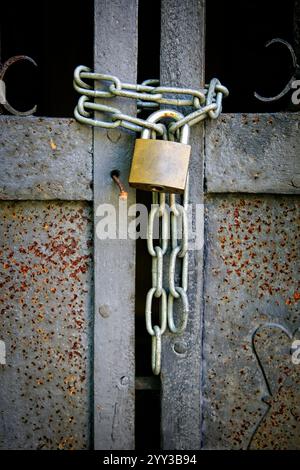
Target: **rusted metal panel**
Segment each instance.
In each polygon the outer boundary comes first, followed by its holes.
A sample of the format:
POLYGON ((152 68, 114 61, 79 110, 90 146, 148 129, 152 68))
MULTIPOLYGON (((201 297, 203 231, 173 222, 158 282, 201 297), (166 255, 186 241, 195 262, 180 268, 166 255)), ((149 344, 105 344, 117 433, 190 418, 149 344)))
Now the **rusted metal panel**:
POLYGON ((234 192, 267 193, 300 194, 300 134, 299 130, 300 120, 300 113, 283 113, 269 114, 223 114, 219 120, 206 123, 205 145, 206 153, 206 183, 208 192, 234 192))
POLYGON ((300 336, 299 302, 300 298, 299 257, 300 200, 294 196, 254 195, 215 195, 207 198, 206 215, 206 241, 204 343, 204 372, 203 377, 204 395, 203 448, 230 449, 258 448, 263 449, 300 449, 300 366, 292 362, 291 348, 293 341, 300 336))
POLYGON ((92 200, 92 130, 85 126, 81 126, 72 119, 0 116, 0 199, 7 200, 30 200, 34 199, 41 200, 57 199, 68 200, 92 200))
MULTIPOLYGON (((116 169, 120 171, 121 181, 128 181, 128 177, 135 135, 117 129, 94 129, 94 222, 95 236, 94 245, 95 267, 95 304, 94 353, 94 435, 95 449, 134 449, 135 365, 134 355, 135 281, 135 241, 128 238, 118 239, 97 239, 97 225, 100 220, 101 204, 111 204, 116 210, 117 221, 119 217, 119 190, 111 177, 111 171, 116 169)), ((94 62, 96 71, 112 74, 127 82, 136 83, 137 45, 137 0, 96 0, 95 5, 95 33, 94 62)), ((113 104, 132 116, 136 113, 136 103, 132 100, 115 99, 113 104)), ((128 207, 135 202, 135 190, 128 189, 128 207)))
POLYGON ((6 365, 0 365, 0 449, 84 449, 90 447, 91 423, 91 409, 90 396, 91 382, 92 262, 92 223, 90 206, 83 202, 4 202, 0 204, 1 223, 0 250, 0 338, 6 345, 6 365))
MULTIPOLYGON (((189 251, 189 280, 188 295, 190 307, 189 318, 186 331, 179 336, 167 332, 163 335, 162 344, 162 372, 161 376, 162 390, 161 418, 162 440, 163 449, 199 449, 201 444, 201 339, 202 295, 203 249, 189 251)), ((161 31, 161 83, 165 85, 198 88, 204 86, 204 68, 205 58, 204 49, 205 27, 205 1, 199 0, 191 0, 187 2, 168 0, 162 0, 161 31)), ((189 200, 195 209, 195 204, 201 204, 203 200, 203 123, 192 128, 190 143, 192 147, 190 165, 190 195, 189 200)), ((174 303, 174 310, 178 312, 180 307, 174 303)), ((198 230, 203 230, 204 220, 200 220, 203 225, 198 230)))

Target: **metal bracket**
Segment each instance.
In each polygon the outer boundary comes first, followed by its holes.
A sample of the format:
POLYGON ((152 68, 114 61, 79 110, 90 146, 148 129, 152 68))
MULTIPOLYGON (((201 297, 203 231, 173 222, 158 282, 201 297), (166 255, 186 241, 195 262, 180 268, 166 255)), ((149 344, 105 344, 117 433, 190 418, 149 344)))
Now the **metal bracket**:
POLYGON ((300 67, 297 62, 297 58, 295 53, 291 45, 286 41, 282 39, 278 38, 274 38, 266 43, 264 47, 268 47, 273 44, 278 43, 282 44, 286 46, 290 53, 292 58, 293 68, 293 74, 289 81, 284 88, 280 93, 272 97, 264 97, 260 95, 256 92, 254 92, 254 96, 259 100, 265 102, 271 102, 276 101, 280 99, 286 95, 291 89, 293 83, 300 74, 300 67))
POLYGON ((0 63, 0 107, 2 106, 4 108, 10 113, 17 116, 27 116, 31 115, 36 112, 37 107, 36 105, 28 111, 19 111, 13 108, 8 102, 6 98, 6 90, 4 78, 5 75, 10 66, 19 61, 26 60, 30 62, 34 65, 37 66, 36 62, 28 56, 24 55, 17 55, 19 56, 14 56, 9 59, 3 64, 0 63))

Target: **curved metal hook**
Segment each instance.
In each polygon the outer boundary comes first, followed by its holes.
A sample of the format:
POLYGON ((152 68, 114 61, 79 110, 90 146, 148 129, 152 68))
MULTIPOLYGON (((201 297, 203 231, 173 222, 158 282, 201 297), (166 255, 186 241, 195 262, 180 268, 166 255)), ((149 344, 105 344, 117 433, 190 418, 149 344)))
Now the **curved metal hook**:
MULTIPOLYGON (((35 66, 37 67, 37 63, 31 58, 29 56, 23 55, 17 55, 19 56, 14 56, 9 59, 1 66, 0 67, 0 81, 4 82, 4 78, 5 74, 10 66, 17 62, 24 60, 26 60, 30 62, 35 66)), ((5 97, 5 101, 0 104, 10 113, 14 115, 21 116, 27 116, 32 114, 36 112, 37 106, 35 105, 34 107, 27 111, 19 111, 15 109, 7 102, 6 98, 5 97)))
POLYGON ((269 47, 271 44, 278 43, 285 45, 288 49, 291 55, 294 69, 293 74, 291 78, 282 91, 278 94, 272 97, 264 97, 260 95, 256 92, 254 92, 254 96, 259 100, 265 102, 272 102, 278 100, 283 97, 289 92, 292 87, 292 84, 296 77, 297 70, 299 69, 299 66, 297 62, 297 58, 295 53, 291 45, 286 41, 282 39, 278 38, 274 38, 266 43, 264 47, 269 47))

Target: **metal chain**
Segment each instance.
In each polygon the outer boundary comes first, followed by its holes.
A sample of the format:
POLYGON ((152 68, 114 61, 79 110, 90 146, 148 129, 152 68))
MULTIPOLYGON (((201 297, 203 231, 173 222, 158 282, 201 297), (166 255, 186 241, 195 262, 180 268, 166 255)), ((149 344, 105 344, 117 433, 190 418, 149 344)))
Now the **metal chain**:
POLYGON ((75 118, 80 122, 88 125, 106 128, 122 127, 139 133, 145 128, 155 131, 160 137, 164 133, 161 125, 147 122, 147 120, 125 114, 117 108, 103 104, 95 103, 93 99, 105 98, 112 99, 116 97, 121 97, 133 99, 137 101, 138 112, 144 109, 157 109, 161 105, 165 105, 185 108, 190 107, 194 110, 180 120, 172 124, 169 129, 170 134, 174 134, 185 124, 192 126, 208 117, 215 120, 222 111, 222 98, 228 95, 228 89, 220 83, 218 79, 214 78, 201 91, 188 88, 167 87, 159 85, 159 81, 154 79, 147 80, 140 84, 133 84, 123 83, 116 76, 92 72, 90 68, 80 65, 74 70, 74 88, 81 96, 74 111, 75 118), (108 116, 110 120, 100 120, 92 117, 91 111, 98 111, 108 116), (96 89, 93 85, 83 80, 89 80, 96 83, 96 89), (177 98, 182 94, 183 98, 177 98), (175 94, 175 98, 170 96, 175 94))
POLYGON ((166 197, 165 193, 152 193, 152 204, 149 216, 148 223, 147 243, 148 251, 152 258, 152 286, 147 294, 145 311, 147 332, 152 336, 152 370, 155 375, 159 375, 161 368, 161 339, 166 330, 167 322, 170 331, 175 334, 182 334, 185 330, 187 325, 189 309, 189 303, 187 294, 188 282, 188 222, 187 215, 189 192, 189 177, 188 175, 182 203, 182 204, 177 203, 175 194, 169 194, 170 218, 166 204, 166 197), (163 268, 164 264, 163 259, 168 250, 169 230, 170 226, 171 248, 168 277, 169 287, 168 297, 163 285, 163 268), (160 325, 153 325, 152 318, 152 307, 153 297, 160 299, 160 325), (182 306, 182 312, 178 327, 175 323, 173 309, 174 305, 174 300, 181 300, 182 306), (176 270, 176 262, 179 258, 182 264, 181 271, 181 286, 175 286, 176 270), (154 239, 156 239, 155 226, 155 222, 158 218, 159 224, 160 246, 154 246, 154 239), (181 226, 181 235, 178 237, 179 222, 181 226), (181 243, 178 243, 178 238, 181 239, 181 243))
MULTIPOLYGON (((140 84, 135 85, 121 82, 116 76, 94 73, 86 66, 80 66, 75 69, 74 76, 74 89, 82 95, 79 100, 74 112, 76 119, 81 123, 104 128, 111 128, 122 127, 137 132, 147 129, 151 131, 151 137, 155 139, 158 134, 161 138, 174 141, 179 138, 181 128, 187 124, 190 127, 207 118, 216 119, 222 111, 222 98, 228 95, 228 90, 214 77, 202 91, 186 88, 166 87, 160 86, 158 80, 147 80, 140 84), (144 109, 154 110, 163 105, 188 108, 192 106, 192 111, 185 116, 181 114, 167 126, 162 123, 154 122, 122 113, 118 108, 90 101, 90 99, 109 98, 120 97, 135 99, 137 103, 138 112, 144 109), (91 111, 99 112, 109 117, 109 121, 92 118, 91 111), (98 82, 99 86, 95 89, 91 84, 86 83, 84 79, 98 82)), ((168 325, 170 331, 175 334, 182 334, 186 329, 189 311, 189 303, 187 294, 188 282, 188 218, 187 213, 189 197, 189 175, 181 203, 177 203, 175 194, 169 194, 169 209, 166 204, 166 194, 152 192, 152 204, 148 220, 147 245, 148 251, 152 259, 152 286, 147 293, 145 313, 147 331, 152 338, 152 352, 151 356, 152 370, 156 376, 161 372, 161 347, 162 337, 168 325), (168 272, 168 294, 163 285, 163 279, 164 257, 168 250, 169 234, 171 238, 171 247, 168 272), (159 299, 159 325, 153 323, 153 297, 159 299), (174 301, 181 301, 181 312, 180 317, 175 323, 174 314, 174 301), (181 261, 181 285, 176 285, 176 261, 181 261), (153 242, 156 238, 155 227, 159 235, 159 246, 153 242)))

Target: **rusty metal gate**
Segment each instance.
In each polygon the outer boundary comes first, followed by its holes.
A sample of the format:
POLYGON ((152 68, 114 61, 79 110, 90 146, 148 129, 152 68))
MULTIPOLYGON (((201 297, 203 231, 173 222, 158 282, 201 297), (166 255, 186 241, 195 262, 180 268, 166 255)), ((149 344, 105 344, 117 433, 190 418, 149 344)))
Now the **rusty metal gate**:
MULTIPOLYGON (((0 116, 0 223, 1 227, 0 254, 1 289, 0 302, 0 340, 5 346, 5 357, 0 366, 0 449, 135 449, 136 397, 140 391, 153 390, 159 395, 161 442, 162 449, 300 449, 300 365, 292 359, 292 345, 300 339, 299 298, 299 233, 300 149, 298 112, 222 114, 220 120, 194 126, 191 137, 191 204, 203 203, 204 249, 191 252, 189 262, 189 287, 190 316, 187 329, 179 338, 167 332, 163 342, 163 369, 160 379, 136 376, 136 303, 136 242, 132 240, 100 240, 94 235, 99 217, 96 210, 100 204, 111 203, 118 207, 118 194, 109 174, 117 167, 123 176, 128 175, 135 136, 117 129, 105 131, 82 126, 72 118, 0 116)), ((160 80, 163 85, 199 88, 203 86, 205 66, 205 0, 161 0, 160 80)), ((116 75, 128 82, 137 82, 138 32, 138 0, 94 0, 94 69, 116 75)), ((123 112, 136 113, 134 104, 122 103, 123 112)), ((136 202, 136 192, 130 189, 128 204, 136 202)))

